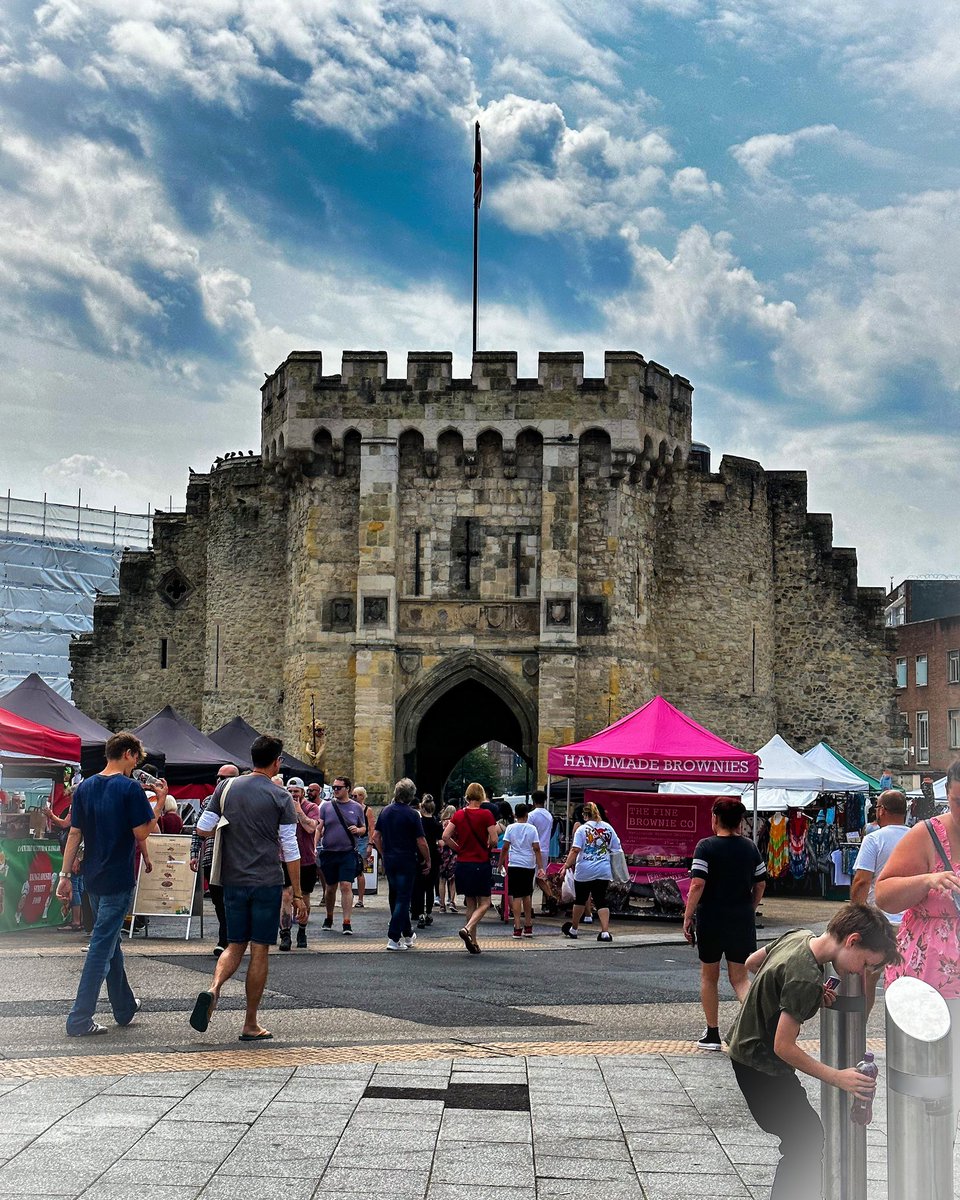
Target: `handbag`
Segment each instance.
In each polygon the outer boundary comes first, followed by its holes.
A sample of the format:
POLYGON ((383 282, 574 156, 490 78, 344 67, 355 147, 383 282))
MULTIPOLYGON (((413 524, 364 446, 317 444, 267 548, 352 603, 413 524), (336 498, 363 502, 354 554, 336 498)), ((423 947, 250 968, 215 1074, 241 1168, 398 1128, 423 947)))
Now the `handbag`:
POLYGON ((222 830, 230 824, 225 814, 226 798, 235 778, 230 778, 226 782, 220 797, 220 817, 214 832, 213 847, 209 877, 209 884, 216 886, 221 886, 222 859, 222 830))
POLYGON ((622 850, 619 851, 611 851, 610 856, 612 879, 615 883, 626 884, 631 882, 631 877, 629 871, 625 854, 622 850))
POLYGON ((561 902, 566 903, 574 903, 576 896, 574 884, 574 871, 571 867, 564 872, 563 881, 561 887, 561 902))
POLYGON ((339 806, 335 800, 328 802, 333 805, 335 813, 341 825, 349 839, 354 853, 355 859, 356 877, 365 874, 365 864, 363 859, 357 849, 356 838, 351 832, 342 815, 339 806))

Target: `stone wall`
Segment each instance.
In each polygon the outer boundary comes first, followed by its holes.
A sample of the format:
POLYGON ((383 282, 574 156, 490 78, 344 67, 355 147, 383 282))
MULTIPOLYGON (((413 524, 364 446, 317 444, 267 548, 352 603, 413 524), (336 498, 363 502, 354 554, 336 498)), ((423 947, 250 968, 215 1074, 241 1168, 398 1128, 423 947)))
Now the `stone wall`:
POLYGON ((286 621, 289 586, 286 492, 275 481, 267 483, 259 458, 228 460, 210 474, 207 537, 207 595, 205 645, 203 649, 204 679, 202 729, 210 733, 239 714, 262 732, 277 733, 284 727, 282 710, 286 621))
POLYGON ((194 476, 188 489, 185 514, 155 514, 153 548, 150 552, 125 552, 121 563, 118 596, 99 597, 94 606, 94 632, 82 635, 70 646, 74 704, 112 730, 135 727, 170 703, 195 723, 202 717, 206 597, 206 562, 209 510, 209 489, 207 476, 194 476), (161 666, 164 639, 167 666, 161 666))
POLYGON ((753 751, 776 732, 773 676, 774 646, 772 548, 765 475, 758 463, 724 456, 718 474, 708 476, 692 469, 679 472, 658 499, 655 525, 654 610, 658 636, 661 693, 708 728, 736 744, 753 751))
POLYGON ((775 631, 775 683, 777 732, 802 751, 823 737, 843 755, 867 769, 887 761, 900 732, 887 646, 883 628, 884 590, 858 588, 856 550, 832 547, 832 519, 826 514, 808 514, 806 475, 801 472, 773 472, 766 475, 773 539, 775 631))

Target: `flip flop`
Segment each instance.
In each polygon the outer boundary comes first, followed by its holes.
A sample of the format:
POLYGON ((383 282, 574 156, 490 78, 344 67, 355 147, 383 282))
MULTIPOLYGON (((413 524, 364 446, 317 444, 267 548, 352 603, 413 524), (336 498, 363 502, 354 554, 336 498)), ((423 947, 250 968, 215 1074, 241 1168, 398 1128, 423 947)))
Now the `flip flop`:
POLYGON ((213 993, 209 991, 201 991, 198 996, 189 1020, 191 1027, 200 1032, 204 1032, 208 1029, 213 1006, 215 1001, 213 993))
POLYGON ((241 1033, 238 1038, 239 1041, 248 1042, 266 1040, 271 1040, 273 1036, 272 1032, 264 1031, 257 1034, 249 1034, 241 1033))

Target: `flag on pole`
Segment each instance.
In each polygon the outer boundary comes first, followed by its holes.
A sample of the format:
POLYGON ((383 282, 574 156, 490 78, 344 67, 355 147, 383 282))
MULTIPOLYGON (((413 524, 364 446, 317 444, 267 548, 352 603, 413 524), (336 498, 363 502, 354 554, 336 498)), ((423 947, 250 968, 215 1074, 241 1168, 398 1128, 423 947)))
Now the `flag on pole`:
POLYGON ((478 120, 475 124, 475 158, 473 170, 475 182, 474 185, 474 205, 475 209, 479 209, 482 199, 482 163, 481 142, 480 125, 478 120))

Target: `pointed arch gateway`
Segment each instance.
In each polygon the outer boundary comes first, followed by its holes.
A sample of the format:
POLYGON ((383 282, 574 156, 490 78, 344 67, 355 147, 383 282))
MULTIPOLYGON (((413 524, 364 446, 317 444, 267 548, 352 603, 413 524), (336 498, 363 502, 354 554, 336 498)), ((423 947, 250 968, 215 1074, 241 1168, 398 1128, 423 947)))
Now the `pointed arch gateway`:
POLYGON ((530 763, 535 776, 538 721, 536 702, 522 692, 510 675, 490 656, 470 650, 451 655, 435 667, 398 702, 396 725, 396 773, 414 778, 420 792, 429 792, 439 799, 449 773, 463 755, 486 741, 497 740, 508 746, 530 763))

